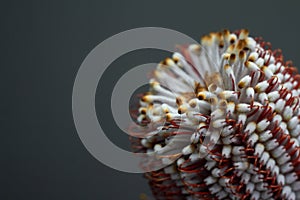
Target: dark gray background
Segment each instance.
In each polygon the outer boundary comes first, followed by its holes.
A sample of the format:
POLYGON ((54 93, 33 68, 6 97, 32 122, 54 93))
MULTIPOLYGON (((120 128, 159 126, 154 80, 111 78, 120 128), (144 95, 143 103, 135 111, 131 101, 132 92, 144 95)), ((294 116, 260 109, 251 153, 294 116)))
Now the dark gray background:
MULTIPOLYGON (((274 48, 282 48, 286 59, 294 60, 295 65, 300 65, 299 48, 300 44, 299 5, 294 1, 251 1, 140 1, 75 1, 1 1, 0 9, 1 33, 1 70, 0 74, 1 100, 1 133, 0 146, 1 154, 0 199, 29 199, 33 200, 56 199, 127 199, 137 199, 140 193, 150 193, 145 180, 138 174, 127 174, 110 169, 97 161, 90 155, 79 140, 72 120, 71 99, 73 82, 77 71, 85 56, 99 43, 112 35, 131 28, 150 26, 165 27, 182 32, 198 40, 202 34, 226 28, 231 29, 248 28, 252 35, 260 35, 272 43, 274 48)), ((100 82, 96 98, 99 120, 107 134, 115 144, 128 149, 128 137, 115 126, 109 108, 111 91, 113 86, 121 75, 135 65, 151 62, 157 62, 167 56, 166 52, 151 50, 142 50, 125 55, 112 64, 100 82)))

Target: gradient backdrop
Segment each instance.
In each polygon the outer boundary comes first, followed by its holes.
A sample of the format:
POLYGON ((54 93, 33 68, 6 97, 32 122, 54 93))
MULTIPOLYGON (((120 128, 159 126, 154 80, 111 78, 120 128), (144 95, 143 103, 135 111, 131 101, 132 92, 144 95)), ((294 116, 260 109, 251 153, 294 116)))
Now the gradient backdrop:
MULTIPOLYGON (((121 0, 117 1, 48 1, 2 1, 0 6, 1 36, 0 82, 1 94, 0 114, 1 118, 0 161, 0 199, 11 200, 17 199, 44 200, 104 200, 115 199, 136 200, 142 192, 151 195, 147 184, 140 174, 129 174, 113 170, 100 163, 91 156, 82 144, 76 132, 72 117, 71 100, 73 82, 80 65, 87 54, 99 43, 112 35, 128 29, 149 26, 165 27, 182 32, 197 40, 204 34, 226 28, 233 30, 247 27, 254 36, 262 35, 265 40, 272 42, 273 48, 281 48, 286 59, 292 59, 296 67, 300 65, 300 22, 299 2, 295 1, 220 1, 144 1, 140 0, 130 1, 121 0)), ((121 75, 136 65, 152 62, 157 62, 171 54, 156 50, 140 50, 124 55, 113 63, 105 73, 99 84, 96 101, 99 120, 108 137, 117 145, 127 150, 129 145, 127 136, 115 126, 110 109, 110 96, 114 85, 121 75)))

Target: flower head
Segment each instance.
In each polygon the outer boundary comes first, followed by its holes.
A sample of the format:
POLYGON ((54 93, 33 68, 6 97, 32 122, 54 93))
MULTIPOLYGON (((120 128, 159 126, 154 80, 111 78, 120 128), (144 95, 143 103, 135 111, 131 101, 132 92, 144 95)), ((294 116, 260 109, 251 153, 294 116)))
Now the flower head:
POLYGON ((201 38, 201 45, 192 45, 179 47, 179 52, 174 53, 171 58, 167 58, 158 65, 150 82, 150 91, 141 98, 139 113, 137 120, 142 126, 151 126, 152 130, 145 134, 145 138, 138 141, 140 145, 138 150, 159 156, 167 167, 146 174, 154 195, 158 199, 287 199, 292 200, 300 197, 300 163, 299 136, 300 132, 299 115, 299 92, 300 78, 295 67, 292 67, 290 62, 284 62, 282 55, 280 50, 271 50, 271 45, 260 38, 251 38, 247 30, 240 30, 235 32, 225 31, 213 33, 201 38))

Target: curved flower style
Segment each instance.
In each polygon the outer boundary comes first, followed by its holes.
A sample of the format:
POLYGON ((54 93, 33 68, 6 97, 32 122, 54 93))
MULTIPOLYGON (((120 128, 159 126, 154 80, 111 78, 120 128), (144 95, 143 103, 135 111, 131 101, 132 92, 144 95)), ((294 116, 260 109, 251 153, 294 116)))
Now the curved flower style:
POLYGON ((172 58, 168 58, 159 64, 150 83, 150 91, 141 98, 139 113, 137 120, 142 126, 152 126, 151 130, 146 134, 144 139, 135 141, 134 146, 137 152, 154 153, 162 158, 164 164, 169 165, 158 171, 145 173, 156 199, 176 199, 285 199, 292 200, 300 198, 300 155, 299 144, 300 136, 299 111, 300 76, 290 62, 284 62, 283 57, 280 50, 271 50, 271 45, 260 38, 248 37, 248 30, 240 30, 233 33, 226 30, 217 33, 211 33, 201 39, 201 45, 191 45, 179 48, 179 52, 174 53, 172 58))

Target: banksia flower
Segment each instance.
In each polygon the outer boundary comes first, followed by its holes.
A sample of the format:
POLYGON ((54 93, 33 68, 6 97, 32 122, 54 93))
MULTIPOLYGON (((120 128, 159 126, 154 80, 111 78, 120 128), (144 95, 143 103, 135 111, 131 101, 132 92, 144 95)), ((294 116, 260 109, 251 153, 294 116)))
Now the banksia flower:
POLYGON ((300 138, 299 109, 300 78, 295 67, 289 62, 284 61, 280 50, 272 50, 270 43, 264 41, 260 38, 253 38, 248 35, 248 30, 240 30, 232 33, 226 30, 216 33, 212 33, 201 38, 201 45, 180 46, 178 51, 158 65, 150 82, 150 91, 141 98, 139 112, 137 120, 141 126, 150 127, 144 138, 133 142, 136 152, 143 152, 159 156, 166 167, 157 171, 149 172, 145 174, 149 181, 154 197, 161 200, 182 199, 192 200, 197 199, 285 199, 289 200, 300 199, 300 157, 299 142, 300 138))

